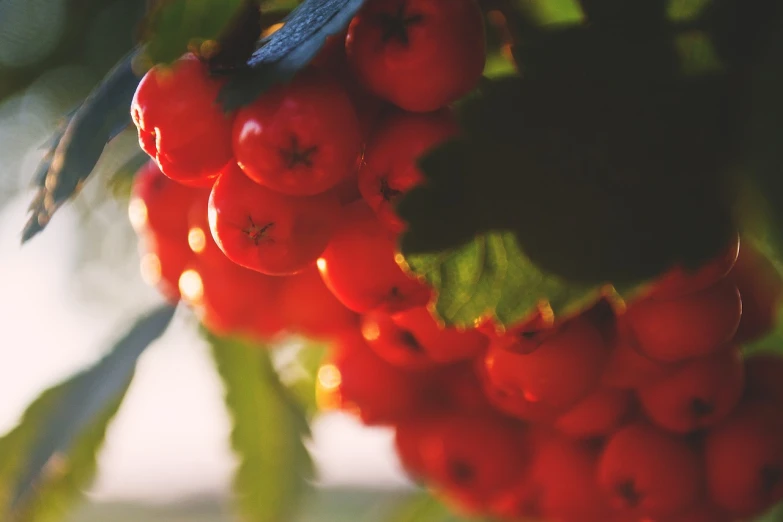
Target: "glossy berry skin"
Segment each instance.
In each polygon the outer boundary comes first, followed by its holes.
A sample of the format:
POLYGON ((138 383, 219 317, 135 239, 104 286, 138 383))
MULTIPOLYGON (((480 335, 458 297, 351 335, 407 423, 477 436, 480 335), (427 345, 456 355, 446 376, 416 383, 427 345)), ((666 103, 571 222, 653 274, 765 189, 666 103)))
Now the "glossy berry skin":
POLYGON ((442 109, 435 112, 420 114, 395 111, 382 121, 376 131, 371 137, 365 150, 364 161, 359 172, 359 188, 364 199, 376 213, 380 221, 392 231, 399 232, 403 230, 404 224, 395 212, 394 206, 401 195, 422 182, 424 178, 416 162, 430 150, 458 133, 458 126, 450 109, 442 109))
POLYGON ((175 62, 170 68, 160 65, 153 68, 143 77, 135 93, 131 107, 132 118, 138 130, 141 148, 155 159, 164 174, 180 183, 197 186, 210 186, 221 170, 232 158, 231 138, 233 121, 232 115, 226 115, 216 101, 223 82, 209 77, 207 66, 192 54, 186 54, 175 62))
POLYGON ((556 520, 566 522, 604 522, 609 519, 610 509, 604 498, 595 479, 597 464, 595 452, 583 444, 565 437, 552 434, 537 445, 535 457, 532 466, 531 478, 538 488, 540 508, 543 520, 556 520))
POLYGON ((369 346, 380 356, 392 364, 414 371, 428 369, 440 364, 445 364, 475 357, 483 351, 489 343, 489 339, 483 334, 474 330, 459 331, 455 328, 441 328, 426 308, 422 306, 413 308, 391 315, 379 311, 366 313, 362 319, 362 333, 369 346))
POLYGON ((484 360, 488 378, 491 383, 502 389, 515 388, 531 402, 540 402, 549 407, 559 409, 569 408, 593 390, 599 382, 609 351, 609 346, 599 330, 586 318, 579 316, 563 324, 541 341, 531 341, 526 344, 536 345, 534 352, 527 349, 518 351, 517 346, 525 347, 526 343, 513 338, 509 340, 502 338, 492 344, 484 360))
POLYGON ((438 416, 429 417, 420 420, 425 426, 422 430, 420 443, 421 461, 425 475, 436 488, 443 491, 450 497, 458 497, 462 503, 475 507, 488 505, 494 495, 513 484, 524 474, 530 461, 530 456, 526 450, 528 445, 527 433, 523 425, 489 412, 454 412, 438 416))
POLYGON ((697 269, 691 270, 678 266, 671 269, 659 278, 651 287, 648 297, 655 299, 670 299, 680 297, 707 289, 725 277, 736 263, 740 250, 740 236, 735 233, 726 247, 720 254, 697 269))
POLYGON ((156 235, 161 235, 182 240, 187 237, 188 229, 188 217, 190 209, 199 198, 203 199, 209 195, 209 189, 191 188, 171 180, 163 174, 155 162, 149 161, 134 175, 129 206, 129 217, 134 230, 141 235, 150 232, 156 235))
POLYGON ((619 427, 633 406, 633 395, 629 390, 602 388, 595 391, 580 401, 557 419, 555 426, 560 432, 575 438, 589 438, 609 435, 619 427))
POLYGON ((665 378, 639 390, 638 395, 647 416, 662 428, 679 433, 686 433, 713 426, 727 416, 739 402, 744 389, 745 379, 743 357, 738 347, 730 346, 715 354, 683 363, 665 378))
POLYGON ((761 339, 770 333, 777 326, 779 308, 783 299, 783 278, 768 257, 753 246, 751 242, 745 241, 741 249, 737 261, 727 277, 736 285, 741 296, 743 309, 740 323, 734 338, 734 342, 740 344, 748 343, 761 339))
POLYGON ((742 518, 756 516, 783 499, 783 433, 780 422, 780 405, 772 407, 767 403, 749 401, 742 405, 729 419, 712 429, 707 436, 704 450, 709 496, 715 504, 742 518))
POLYGON ((349 62, 359 79, 371 92, 403 109, 414 112, 427 112, 446 106, 466 94, 476 86, 481 76, 485 61, 485 41, 483 17, 476 0, 377 0, 366 4, 350 24, 346 41, 346 51, 349 62))
POLYGON ((674 299, 659 300, 653 299, 643 299, 629 306, 626 317, 642 352, 652 358, 666 362, 675 362, 706 355, 718 350, 733 338, 738 326, 742 312, 741 299, 736 287, 729 279, 723 279, 708 289, 674 299))
POLYGON ((289 275, 303 270, 316 261, 328 244, 338 217, 339 203, 334 195, 330 194, 306 197, 292 197, 275 192, 251 181, 236 166, 226 170, 214 185, 209 202, 209 225, 215 241, 228 258, 241 266, 269 275, 289 275))
POLYGON ((357 328, 359 319, 357 315, 342 305, 325 286, 316 267, 312 265, 299 273, 281 279, 281 291, 279 305, 286 324, 290 330, 315 339, 327 339, 332 338, 347 330, 357 328))
POLYGON ((355 170, 362 148, 362 138, 358 120, 351 101, 341 85, 327 74, 314 69, 300 72, 292 82, 274 87, 248 106, 238 111, 233 130, 233 150, 238 164, 249 178, 270 189, 285 194, 299 196, 319 194, 331 188, 347 177, 355 170))
POLYGON ((318 267, 326 285, 345 306, 358 313, 365 313, 375 309, 391 313, 426 304, 430 297, 430 290, 425 284, 405 274, 395 261, 396 245, 394 236, 383 228, 370 208, 362 201, 357 201, 343 208, 341 219, 326 249, 318 260, 318 267))
POLYGON ((621 429, 610 437, 599 460, 597 477, 601 488, 612 507, 622 513, 642 517, 665 517, 683 513, 695 506, 703 491, 704 477, 697 454, 683 439, 645 423, 635 423, 621 429))

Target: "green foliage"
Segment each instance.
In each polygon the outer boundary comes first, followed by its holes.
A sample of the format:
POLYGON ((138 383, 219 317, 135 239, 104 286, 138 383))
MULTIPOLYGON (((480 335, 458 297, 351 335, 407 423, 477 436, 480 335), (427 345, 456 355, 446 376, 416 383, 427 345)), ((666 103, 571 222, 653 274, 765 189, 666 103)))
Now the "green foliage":
POLYGON ((277 522, 288 520, 294 513, 312 475, 312 463, 302 440, 310 434, 307 420, 301 408, 282 384, 274 367, 267 347, 254 345, 235 339, 223 339, 210 335, 213 355, 226 390, 226 403, 234 422, 231 438, 232 446, 239 459, 239 465, 233 483, 242 520, 255 522, 277 522))
POLYGON ((247 62, 247 68, 239 70, 222 91, 220 99, 226 110, 232 110, 251 102, 274 84, 288 81, 314 58, 323 46, 327 37, 337 33, 344 29, 364 2, 364 0, 305 0, 287 18, 283 27, 261 42, 261 46, 253 54, 247 62))
POLYGON ((0 511, 9 522, 40 522, 60 519, 72 503, 81 497, 83 488, 89 484, 95 474, 97 453, 103 442, 107 426, 117 411, 131 381, 137 358, 166 328, 173 315, 174 308, 167 306, 158 309, 137 322, 106 357, 87 370, 46 391, 28 407, 19 425, 0 440, 0 511))
POLYGON ((139 80, 132 67, 132 63, 135 53, 131 53, 115 66, 83 103, 75 110, 61 130, 55 134, 45 157, 35 176, 38 191, 30 206, 31 216, 23 231, 22 240, 27 241, 44 229, 57 209, 65 202, 75 195, 92 172, 102 154, 106 144, 131 123, 129 107, 139 80))
POLYGON ((414 497, 404 500, 392 514, 383 521, 386 522, 478 522, 484 519, 466 518, 455 515, 450 509, 440 502, 427 492, 422 492, 414 497))
POLYGON ((203 42, 217 39, 243 5, 245 0, 169 0, 156 3, 156 8, 149 13, 146 22, 145 55, 152 63, 171 62, 186 52, 191 44, 196 46, 203 42))

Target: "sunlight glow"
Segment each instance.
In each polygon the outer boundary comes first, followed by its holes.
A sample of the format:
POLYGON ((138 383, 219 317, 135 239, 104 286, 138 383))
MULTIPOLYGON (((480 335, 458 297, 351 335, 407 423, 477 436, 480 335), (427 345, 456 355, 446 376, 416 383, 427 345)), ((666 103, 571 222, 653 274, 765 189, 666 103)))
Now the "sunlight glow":
POLYGON ((203 252, 206 247, 206 236, 204 230, 198 227, 191 227, 188 233, 188 243, 192 251, 198 254, 203 252))
POLYGON ((140 198, 131 198, 128 209, 128 216, 133 229, 137 232, 141 232, 146 227, 148 220, 148 213, 146 205, 140 198))
POLYGON ((196 270, 188 269, 181 274, 178 283, 179 289, 184 299, 191 303, 198 303, 202 300, 204 293, 203 283, 199 273, 196 270))

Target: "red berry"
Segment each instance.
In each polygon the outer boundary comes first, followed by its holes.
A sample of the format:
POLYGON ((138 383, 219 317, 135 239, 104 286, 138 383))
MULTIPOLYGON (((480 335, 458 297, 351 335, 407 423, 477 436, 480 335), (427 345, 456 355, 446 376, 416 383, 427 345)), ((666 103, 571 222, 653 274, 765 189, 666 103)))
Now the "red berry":
POLYGON ((392 312, 426 304, 430 296, 430 290, 425 284, 405 274, 395 261, 396 252, 395 237, 381 226, 371 209, 361 200, 344 207, 339 225, 326 249, 318 261, 318 267, 327 286, 345 306, 359 313, 363 313, 376 309, 392 312))
POLYGON ((209 190, 186 187, 164 176, 155 162, 150 161, 146 164, 136 173, 133 182, 129 207, 129 215, 132 226, 139 235, 150 231, 156 235, 162 235, 183 239, 187 237, 188 227, 188 216, 191 206, 200 198, 208 197, 209 190))
POLYGON ((279 305, 286 324, 290 329, 312 338, 330 338, 347 330, 356 328, 358 321, 357 315, 343 306, 325 286, 316 267, 312 266, 298 274, 287 277, 281 279, 282 288, 279 305))
POLYGON ((207 66, 192 54, 186 54, 170 67, 159 65, 150 70, 140 82, 133 99, 131 109, 132 118, 138 129, 140 146, 155 159, 165 175, 181 183, 200 186, 209 186, 219 174, 221 169, 232 160, 231 139, 232 117, 224 113, 216 101, 223 82, 209 77, 207 66))
MULTIPOLYGON (((648 521, 650 522, 734 522, 734 518, 727 512, 711 504, 705 502, 683 514, 662 518, 655 518, 648 521)), ((632 521, 635 522, 644 522, 642 521, 632 521)))
POLYGON ((508 419, 486 412, 456 412, 421 420, 427 426, 422 430, 420 448, 424 474, 435 487, 446 492, 448 496, 460 497, 466 503, 486 507, 493 497, 516 482, 525 473, 531 457, 526 448, 528 440, 526 431, 522 425, 508 419))
POLYGON ((727 416, 738 403, 743 392, 745 380, 743 359, 739 349, 733 346, 709 356, 685 362, 665 378, 639 390, 638 394, 646 414, 660 427, 676 432, 685 433, 712 426, 727 416))
POLYGON ((300 72, 291 83, 274 87, 251 104, 238 112, 233 131, 233 149, 237 162, 250 179, 275 191, 290 195, 314 195, 328 190, 350 175, 355 170, 362 146, 362 139, 356 114, 348 96, 340 84, 329 76, 315 69, 300 72))
POLYGON ((551 435, 537 446, 532 468, 532 479, 537 485, 540 492, 539 502, 543 520, 570 522, 605 522, 610 514, 610 510, 600 490, 595 478, 596 474, 597 460, 594 452, 584 445, 561 436, 551 435))
POLYGON ((611 505, 618 511, 641 517, 664 517, 683 513, 695 506, 702 493, 704 477, 697 455, 683 439, 646 424, 636 423, 621 429, 609 439, 600 458, 598 470, 598 482, 611 505))
POLYGON ((396 214, 394 206, 401 195, 422 182, 424 178, 417 165, 417 160, 431 149, 457 133, 458 128, 452 112, 446 108, 436 112, 421 114, 408 113, 397 111, 384 120, 368 142, 362 166, 359 172, 359 188, 365 200, 376 213, 380 221, 392 231, 399 232, 404 228, 404 224, 396 214))
POLYGON ((540 402, 554 409, 568 408, 591 392, 598 384, 610 349, 600 331, 586 318, 579 316, 563 324, 536 345, 537 341, 523 341, 502 338, 492 343, 485 359, 485 364, 489 380, 500 389, 515 388, 531 402, 540 402), (532 353, 528 346, 536 346, 532 353))
POLYGON ((603 436, 611 434, 620 425, 633 404, 633 397, 631 391, 615 389, 601 388, 587 396, 558 418, 555 425, 558 430, 571 437, 586 438, 603 436))
POLYGON ((346 44, 347 57, 358 77, 372 92, 406 110, 417 112, 427 112, 446 106, 466 94, 477 85, 483 71, 485 60, 485 46, 484 23, 480 8, 475 0, 377 0, 367 3, 350 24, 346 44))
POLYGON ((426 307, 420 306, 391 315, 381 312, 370 312, 362 318, 362 332, 365 339, 378 355, 392 364, 412 370, 426 369, 438 365, 475 357, 483 351, 489 343, 489 339, 482 333, 472 330, 460 331, 454 328, 441 328, 426 307))
POLYGON ((509 416, 514 417, 536 423, 551 424, 563 413, 563 409, 557 409, 539 401, 533 401, 517 388, 507 383, 497 383, 490 380, 487 376, 486 368, 480 373, 483 391, 488 401, 496 410, 509 416))
POLYGON ((742 301, 742 315, 738 329, 734 337, 734 342, 742 344, 758 340, 772 332, 778 323, 778 313, 783 297, 783 278, 778 270, 768 257, 758 250, 750 242, 744 242, 736 262, 728 277, 738 288, 742 301))
POLYGON ((661 361, 674 362, 710 354, 730 341, 737 329, 742 311, 740 296, 735 285, 729 279, 724 279, 708 289, 675 299, 660 300, 656 299, 644 299, 630 305, 627 312, 627 319, 642 352, 651 357, 661 361))
POLYGON ((234 167, 225 171, 214 185, 209 202, 209 222, 211 231, 218 245, 228 258, 242 266, 268 275, 285 275, 299 272, 315 261, 324 250, 330 239, 339 209, 339 203, 334 195, 328 194, 306 197, 292 197, 275 192, 252 182, 238 168, 234 167))
POLYGON ((771 407, 766 403, 746 402, 731 417, 711 430, 705 441, 705 457, 708 487, 711 500, 720 507, 729 511, 738 517, 754 517, 783 499, 783 430, 780 423, 780 406, 771 407))
POLYGON ((783 409, 783 356, 775 354, 760 353, 752 356, 747 359, 745 363, 745 368, 747 388, 748 395, 754 399, 773 402, 783 409))
POLYGON ((142 278, 147 284, 156 288, 168 302, 176 303, 181 297, 178 285, 180 275, 193 260, 193 255, 183 237, 173 237, 162 235, 146 234, 140 238, 139 244, 141 256, 140 264, 142 278))
POLYGON ((652 287, 648 297, 656 299, 671 299, 707 289, 725 277, 732 268, 737 260, 740 249, 740 235, 734 235, 726 248, 716 257, 708 261, 702 266, 695 270, 691 270, 678 266, 671 269, 657 280, 652 287))
POLYGON ((612 350, 606 365, 602 380, 603 385, 614 388, 625 389, 636 389, 650 384, 666 376, 671 372, 674 365, 654 360, 641 353, 637 342, 624 317, 619 317, 612 345, 612 350))

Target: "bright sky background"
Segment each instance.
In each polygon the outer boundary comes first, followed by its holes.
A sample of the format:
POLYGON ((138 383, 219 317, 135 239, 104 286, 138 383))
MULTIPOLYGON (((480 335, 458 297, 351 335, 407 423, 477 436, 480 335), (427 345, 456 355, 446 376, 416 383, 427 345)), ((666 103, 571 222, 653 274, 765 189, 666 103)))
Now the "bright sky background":
MULTIPOLYGON (((165 336, 142 356, 134 382, 122 408, 110 429, 101 460, 100 474, 93 493, 100 499, 163 501, 196 494, 228 492, 234 461, 228 445, 229 420, 222 406, 222 387, 212 367, 206 346, 180 317, 165 336)), ((128 287, 137 290, 125 301, 89 303, 75 297, 78 287, 71 275, 78 251, 74 231, 78 223, 76 213, 63 208, 46 231, 23 248, 18 244, 29 196, 23 195, 0 209, 0 310, 3 349, 0 353, 0 432, 11 429, 28 403, 44 389, 100 357, 138 312, 155 302, 154 292, 139 292, 140 280, 128 282, 128 287)), ((364 428, 347 416, 332 414, 315 423, 313 449, 324 484, 401 486, 406 482, 391 449, 391 434, 385 430, 364 428)))

